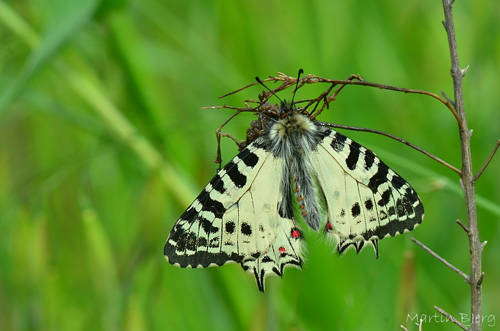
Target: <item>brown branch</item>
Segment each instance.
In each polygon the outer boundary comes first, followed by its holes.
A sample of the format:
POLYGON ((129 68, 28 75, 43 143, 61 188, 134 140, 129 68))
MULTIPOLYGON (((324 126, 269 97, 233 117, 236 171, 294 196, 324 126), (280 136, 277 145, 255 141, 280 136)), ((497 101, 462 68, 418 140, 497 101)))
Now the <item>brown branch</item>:
POLYGON ((491 161, 497 151, 500 146, 500 140, 498 140, 493 150, 485 163, 481 168, 476 174, 473 179, 474 182, 476 182, 482 174, 491 161))
POLYGON ((373 129, 362 128, 330 123, 324 122, 320 122, 323 124, 331 127, 345 129, 349 130, 356 131, 368 132, 382 135, 388 137, 404 144, 412 148, 429 157, 439 163, 445 166, 460 175, 461 175, 461 170, 453 166, 445 161, 434 155, 411 143, 403 139, 388 133, 381 131, 373 129))
POLYGON ((458 326, 464 330, 467 331, 469 330, 465 325, 460 322, 454 317, 445 311, 441 308, 437 306, 434 306, 435 309, 441 314, 446 317, 446 319, 450 321, 458 326))
POLYGON ((415 238, 411 238, 411 240, 430 254, 438 260, 454 271, 462 277, 470 284, 470 280, 469 276, 457 268, 426 246, 416 239, 415 238))

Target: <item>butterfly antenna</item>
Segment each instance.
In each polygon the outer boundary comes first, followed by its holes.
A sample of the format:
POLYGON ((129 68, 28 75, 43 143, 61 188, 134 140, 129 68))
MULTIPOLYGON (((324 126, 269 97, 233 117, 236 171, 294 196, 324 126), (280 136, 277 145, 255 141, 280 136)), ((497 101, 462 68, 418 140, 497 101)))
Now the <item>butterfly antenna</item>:
POLYGON ((304 73, 303 69, 299 69, 298 73, 297 78, 296 86, 294 92, 292 96, 291 104, 293 107, 294 103, 294 98, 298 88, 298 85, 300 81, 300 76, 304 73))
POLYGON ((264 84, 258 76, 255 77, 255 78, 257 82, 263 86, 265 88, 273 95, 283 104, 284 103, 282 99, 269 88, 269 87, 264 84))

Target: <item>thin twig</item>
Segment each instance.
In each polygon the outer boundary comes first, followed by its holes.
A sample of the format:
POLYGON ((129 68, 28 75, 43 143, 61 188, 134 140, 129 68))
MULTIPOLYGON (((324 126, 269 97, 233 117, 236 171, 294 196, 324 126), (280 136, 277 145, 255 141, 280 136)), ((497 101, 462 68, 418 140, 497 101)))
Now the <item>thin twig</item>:
MULTIPOLYGON (((258 82, 254 82, 252 83, 247 85, 243 87, 233 91, 220 96, 219 95, 219 99, 221 99, 228 96, 236 93, 243 90, 255 85, 259 84, 258 82)), ((265 79, 262 81, 267 81, 270 79, 265 79)))
POLYGON ((468 235, 470 231, 469 228, 458 219, 456 221, 458 225, 460 225, 464 231, 465 231, 468 235))
MULTIPOLYGON (((243 107, 238 107, 226 105, 222 105, 220 106, 209 106, 201 107, 201 109, 230 109, 237 110, 237 114, 236 112, 234 116, 231 116, 231 120, 233 118, 241 112, 255 112, 256 110, 256 108, 243 107)), ((227 120, 225 124, 227 124, 228 121, 227 120)))
POLYGON ((455 172, 459 175, 461 175, 461 170, 453 166, 445 161, 434 155, 411 143, 403 139, 388 133, 381 131, 373 129, 362 128, 330 123, 324 122, 320 122, 323 124, 331 127, 345 129, 349 130, 356 131, 368 132, 382 135, 388 137, 404 144, 418 151, 434 160, 450 169, 455 172))
POLYGON ((476 174, 473 179, 474 182, 476 182, 482 174, 491 161, 497 151, 500 146, 500 140, 498 140, 494 148, 489 157, 485 163, 481 168, 476 174))
POLYGON ((469 330, 465 325, 460 322, 454 317, 445 311, 441 308, 435 305, 434 308, 441 314, 446 317, 446 319, 450 321, 458 326, 464 330, 467 331, 469 330))
MULTIPOLYGON (((263 82, 274 81, 283 81, 282 85, 277 88, 272 90, 273 93, 283 90, 293 85, 295 85, 296 81, 296 78, 290 77, 282 73, 278 72, 278 77, 271 77, 264 79, 260 80, 263 82)), ((233 91, 220 96, 219 97, 220 99, 236 93, 248 88, 252 86, 260 84, 260 83, 256 81, 243 87, 233 91)))
POLYGON ((464 278, 468 283, 470 283, 470 279, 468 275, 467 275, 463 272, 441 257, 429 248, 414 238, 411 238, 411 240, 430 254, 448 267, 464 278))

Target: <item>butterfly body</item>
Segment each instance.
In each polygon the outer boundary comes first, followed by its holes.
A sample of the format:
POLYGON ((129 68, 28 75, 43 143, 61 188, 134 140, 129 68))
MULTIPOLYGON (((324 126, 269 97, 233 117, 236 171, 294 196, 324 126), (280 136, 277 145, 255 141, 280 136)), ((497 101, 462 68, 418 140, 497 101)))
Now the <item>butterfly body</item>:
POLYGON ((323 137, 317 126, 304 115, 292 113, 279 121, 272 127, 269 133, 269 138, 265 137, 260 146, 271 153, 277 159, 282 159, 281 179, 280 192, 283 198, 279 206, 281 214, 289 218, 293 218, 293 206, 291 200, 293 197, 297 202, 302 216, 308 225, 315 230, 319 229, 321 218, 321 213, 317 190, 314 184, 313 176, 314 174, 311 162, 311 153, 317 152, 317 147, 323 137), (289 187, 291 183, 293 187, 289 187))
POLYGON ((174 226, 165 245, 164 253, 169 262, 180 267, 199 267, 218 266, 231 262, 240 263, 245 271, 254 274, 259 288, 263 292, 265 277, 270 274, 282 275, 286 266, 301 267, 303 237, 295 218, 295 207, 308 226, 317 231, 322 228, 326 236, 333 237, 337 243, 337 250, 341 253, 351 246, 358 252, 367 244, 372 244, 378 257, 378 240, 410 231, 422 221, 424 210, 421 202, 413 188, 369 150, 341 134, 313 120, 290 104, 282 103, 280 117, 268 120, 269 130, 255 139, 224 167, 216 175, 183 214, 174 226))

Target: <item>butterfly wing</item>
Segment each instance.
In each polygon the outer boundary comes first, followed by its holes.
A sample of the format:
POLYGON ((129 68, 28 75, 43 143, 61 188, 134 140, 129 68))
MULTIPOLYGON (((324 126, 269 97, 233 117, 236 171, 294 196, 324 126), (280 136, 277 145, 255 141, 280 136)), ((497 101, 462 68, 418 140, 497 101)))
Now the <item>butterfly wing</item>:
POLYGON ((292 219, 281 217, 278 211, 278 204, 283 199, 279 190, 281 179, 282 161, 258 146, 258 139, 242 151, 232 160, 213 178, 196 199, 181 216, 174 226, 165 244, 164 253, 168 262, 181 267, 201 267, 218 266, 232 262, 241 263, 243 269, 255 276, 260 290, 264 291, 264 278, 270 274, 282 275, 284 269, 287 265, 300 266, 301 262, 300 251, 300 242, 301 236, 292 219))
POLYGON ((327 209, 327 222, 325 228, 326 233, 335 237, 337 241, 337 249, 341 254, 351 245, 359 252, 367 242, 373 246, 378 257, 378 240, 413 230, 422 221, 424 214, 423 205, 414 189, 400 176, 391 169, 371 151, 336 131, 324 128, 329 131, 316 151, 312 156, 319 185, 325 198, 327 209))

